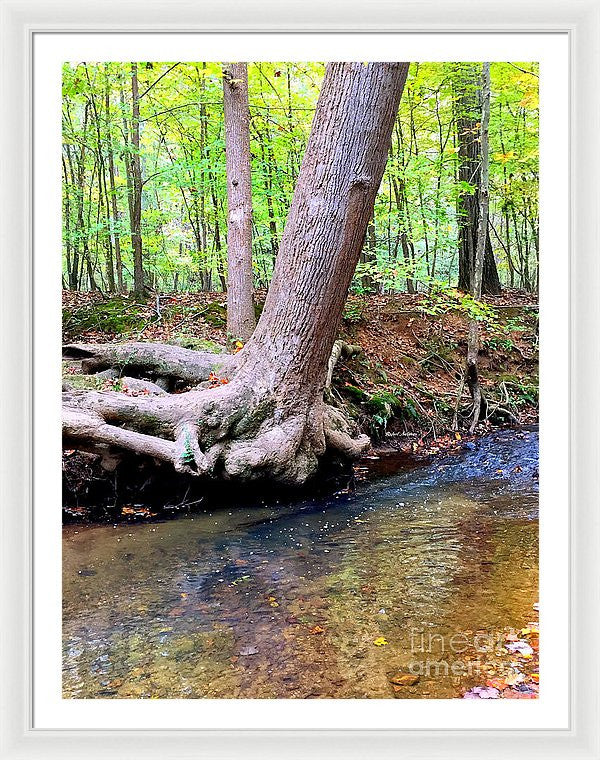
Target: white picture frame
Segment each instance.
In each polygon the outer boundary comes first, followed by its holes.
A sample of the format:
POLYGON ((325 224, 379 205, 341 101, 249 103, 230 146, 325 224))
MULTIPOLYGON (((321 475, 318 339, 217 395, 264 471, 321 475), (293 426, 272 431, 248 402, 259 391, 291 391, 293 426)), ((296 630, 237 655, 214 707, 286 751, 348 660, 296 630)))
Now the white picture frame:
POLYGON ((0 679, 0 758, 90 758, 271 757, 415 757, 508 758, 513 757, 600 758, 599 689, 600 658, 595 644, 600 633, 598 568, 600 483, 598 474, 600 410, 596 388, 600 367, 597 334, 600 324, 599 209, 600 135, 600 4, 595 0, 553 2, 468 0, 372 2, 278 3, 273 0, 249 0, 242 5, 229 0, 195 3, 114 2, 0 0, 1 75, 3 112, 0 128, 1 233, 2 385, 2 500, 2 567, 0 679), (539 32, 568 34, 570 45, 570 409, 570 711, 569 728, 504 730, 396 729, 374 730, 194 730, 36 728, 33 715, 32 670, 33 606, 32 453, 32 326, 36 297, 32 285, 33 160, 32 137, 32 56, 34 35, 56 32, 193 32, 407 32, 464 33, 539 32))

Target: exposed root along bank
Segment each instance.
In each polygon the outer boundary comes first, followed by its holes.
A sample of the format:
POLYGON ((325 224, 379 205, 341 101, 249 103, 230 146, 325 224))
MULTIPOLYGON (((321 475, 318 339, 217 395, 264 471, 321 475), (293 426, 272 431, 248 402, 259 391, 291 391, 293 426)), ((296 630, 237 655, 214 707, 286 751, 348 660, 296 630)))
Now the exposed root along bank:
POLYGON ((136 376, 164 379, 172 384, 178 382, 192 385, 207 380, 212 372, 228 374, 233 371, 236 361, 236 355, 218 354, 196 351, 171 345, 138 342, 123 344, 69 344, 63 347, 63 358, 68 359, 81 359, 84 373, 97 373, 103 370, 115 369, 136 376))
MULTIPOLYGON (((176 394, 130 396, 119 392, 68 391, 63 394, 63 434, 65 446, 107 455, 110 449, 126 450, 172 464, 176 471, 194 476, 207 476, 248 481, 265 477, 287 485, 301 485, 316 473, 320 458, 329 450, 350 459, 359 457, 371 444, 341 410, 324 402, 322 398, 290 397, 266 372, 250 376, 247 369, 238 373, 242 356, 201 353, 166 345, 146 344, 89 346, 71 345, 65 347, 65 357, 83 359, 85 371, 116 369, 147 374, 164 379, 201 385, 218 371, 229 373, 211 382, 223 383, 216 387, 202 387, 176 394)), ((336 362, 342 352, 336 343, 334 354, 336 362)))

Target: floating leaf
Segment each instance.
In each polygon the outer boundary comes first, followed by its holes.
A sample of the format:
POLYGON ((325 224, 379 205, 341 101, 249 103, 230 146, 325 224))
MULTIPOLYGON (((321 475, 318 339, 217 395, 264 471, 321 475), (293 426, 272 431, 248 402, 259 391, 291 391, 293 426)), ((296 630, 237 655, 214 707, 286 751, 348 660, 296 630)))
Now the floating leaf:
POLYGON ((497 688, 491 687, 474 687, 463 696, 463 698, 468 699, 495 699, 500 698, 500 692, 497 688))
POLYGON ((400 673, 388 677, 388 679, 391 684, 399 687, 404 686, 412 686, 416 684, 421 678, 417 675, 400 673))
POLYGON ((518 640, 516 641, 505 644, 505 648, 510 652, 519 654, 524 657, 531 657, 533 654, 533 650, 529 643, 523 640, 518 640))
POLYGON ((241 656, 252 656, 258 654, 258 648, 254 646, 247 646, 242 648, 239 652, 240 657, 241 656))

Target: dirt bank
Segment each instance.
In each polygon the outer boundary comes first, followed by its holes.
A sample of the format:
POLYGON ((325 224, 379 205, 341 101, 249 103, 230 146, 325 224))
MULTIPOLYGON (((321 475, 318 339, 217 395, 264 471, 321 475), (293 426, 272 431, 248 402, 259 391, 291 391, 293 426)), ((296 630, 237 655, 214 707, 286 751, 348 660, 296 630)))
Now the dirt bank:
MULTIPOLYGON (((334 402, 345 405, 366 433, 370 435, 376 449, 394 448, 418 455, 429 455, 450 447, 466 444, 465 423, 471 409, 467 390, 457 399, 464 362, 469 317, 478 317, 481 327, 480 377, 492 412, 480 425, 480 433, 500 425, 528 425, 538 422, 538 309, 530 294, 514 291, 488 299, 480 306, 456 291, 447 290, 428 296, 415 295, 351 296, 347 303, 340 337, 361 349, 361 353, 337 365, 330 393, 334 402)), ((197 350, 226 351, 226 312, 224 293, 172 294, 154 295, 141 304, 126 298, 106 298, 99 293, 63 293, 63 342, 113 342, 142 341, 170 343, 197 350)), ((115 390, 132 395, 144 392, 117 379, 82 375, 80 362, 65 361, 62 380, 70 386, 115 390)), ((87 457, 66 453, 65 470, 71 479, 70 490, 87 479, 94 483, 98 478, 87 457)), ((257 314, 261 309, 265 293, 258 293, 257 314)))

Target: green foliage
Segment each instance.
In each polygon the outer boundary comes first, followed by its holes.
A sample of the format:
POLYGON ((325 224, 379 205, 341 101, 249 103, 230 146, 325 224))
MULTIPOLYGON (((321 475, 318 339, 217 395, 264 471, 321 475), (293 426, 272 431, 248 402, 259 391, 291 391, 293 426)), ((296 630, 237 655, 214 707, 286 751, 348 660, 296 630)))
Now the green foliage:
POLYGON ((355 402, 360 403, 365 402, 369 400, 369 394, 360 388, 356 386, 350 384, 346 384, 343 389, 345 395, 349 397, 355 402))
POLYGON ((455 311, 464 315, 469 319, 475 320, 491 328, 498 327, 498 313, 494 308, 474 298, 470 294, 459 291, 442 283, 436 282, 431 285, 430 291, 422 300, 418 308, 424 313, 431 316, 440 316, 451 311, 455 311))
POLYGON ((383 438, 392 419, 417 420, 419 416, 413 401, 405 395, 403 389, 399 388, 389 391, 381 390, 371 395, 359 387, 347 384, 342 389, 344 396, 359 408, 360 412, 359 416, 363 418, 371 436, 376 440, 383 438))
POLYGON ((538 406, 539 401, 539 385, 531 382, 525 382, 515 376, 505 375, 500 378, 501 384, 504 388, 510 404, 514 404, 517 407, 525 406, 530 404, 538 406))
POLYGON ((394 412, 402 410, 404 405, 402 399, 398 396, 391 392, 382 391, 370 397, 367 406, 372 412, 388 418, 391 417, 394 412))
POLYGON ((505 332, 510 333, 520 332, 524 332, 528 329, 522 317, 510 317, 505 323, 503 328, 505 332))
POLYGON ((212 326, 220 328, 226 326, 227 316, 226 306, 217 302, 211 302, 197 314, 206 322, 212 325, 212 326))
POLYGON ((364 319, 364 312, 366 304, 363 299, 350 296, 347 301, 344 308, 343 317, 346 322, 350 324, 360 324, 364 319))
POLYGON ((193 464, 195 461, 195 457, 189 433, 186 432, 184 438, 184 449, 181 458, 182 462, 186 464, 193 464))
POLYGON ((483 347, 489 350, 494 351, 502 350, 507 351, 511 351, 514 347, 513 340, 509 337, 504 337, 492 336, 482 340, 483 347))
MULTIPOLYGON (((141 234, 147 286, 160 290, 223 290, 226 274, 227 209, 221 65, 217 62, 149 62, 138 65, 140 100, 140 152, 143 177, 141 234)), ((474 184, 456 179, 459 162, 455 118, 459 91, 473 89, 473 118, 478 118, 476 88, 467 72, 480 64, 424 63, 412 63, 393 135, 392 147, 352 288, 356 294, 417 288, 425 292, 434 282, 455 283, 457 270, 458 201, 478 191, 474 184)), ((63 267, 65 287, 110 289, 116 276, 115 245, 119 240, 124 288, 131 289, 133 265, 129 210, 130 190, 126 168, 135 151, 131 141, 132 111, 130 63, 79 63, 63 65, 63 267), (109 179, 109 159, 114 163, 114 190, 109 179), (113 199, 117 206, 117 216, 112 213, 113 199)), ((255 62, 248 65, 253 205, 253 246, 255 286, 268 287, 311 125, 326 65, 320 62, 255 62)), ((491 65, 492 103, 490 126, 490 213, 494 252, 503 281, 512 286, 536 289, 538 244, 538 65, 532 62, 496 63, 491 65)))

